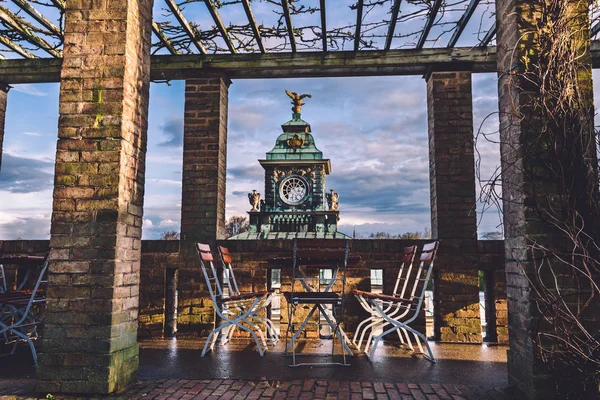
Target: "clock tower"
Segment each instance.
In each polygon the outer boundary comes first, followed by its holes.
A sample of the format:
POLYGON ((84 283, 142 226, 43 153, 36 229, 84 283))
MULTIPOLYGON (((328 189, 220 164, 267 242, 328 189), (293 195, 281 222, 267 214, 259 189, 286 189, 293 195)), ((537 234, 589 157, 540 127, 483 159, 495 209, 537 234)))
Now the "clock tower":
POLYGON ((249 212, 249 231, 235 236, 230 239, 282 239, 295 237, 304 238, 345 238, 349 236, 336 231, 339 218, 338 203, 339 195, 332 190, 326 192, 326 177, 331 171, 331 160, 323 158, 323 154, 316 146, 310 125, 301 118, 302 99, 309 96, 285 91, 293 99, 292 118, 281 126, 283 131, 278 137, 272 150, 266 153, 266 158, 258 161, 265 170, 265 179, 264 200, 260 199, 260 193, 254 191, 248 195, 252 208, 249 212))

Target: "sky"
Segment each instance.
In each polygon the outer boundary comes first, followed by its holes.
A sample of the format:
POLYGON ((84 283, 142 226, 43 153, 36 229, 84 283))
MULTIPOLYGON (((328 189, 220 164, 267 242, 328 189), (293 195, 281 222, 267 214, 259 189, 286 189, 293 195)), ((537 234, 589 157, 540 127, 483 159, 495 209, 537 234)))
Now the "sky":
MULTIPOLYGON (((327 178, 327 188, 340 193, 340 231, 368 236, 372 232, 385 231, 393 234, 427 230, 430 225, 426 92, 425 80, 416 76, 410 77, 250 80, 237 80, 230 86, 228 135, 227 216, 244 215, 250 208, 246 194, 253 189, 264 192, 264 171, 258 162, 272 148, 284 122, 291 118, 291 101, 284 93, 285 89, 314 95, 303 108, 303 118, 310 123, 317 146, 332 163, 332 172, 327 178)), ((15 85, 9 94, 2 170, 0 174, 0 239, 44 239, 49 237, 54 163, 57 138, 58 110, 58 84, 15 85)), ((151 84, 143 238, 156 240, 164 231, 179 230, 181 191, 184 84, 174 80, 171 85, 155 83, 151 84)), ((473 75, 474 126, 478 129, 483 119, 497 110, 496 83, 493 74, 473 75)), ((482 169, 491 173, 499 161, 497 145, 485 141, 477 146, 483 160, 482 169)), ((485 232, 498 230, 497 212, 487 211, 479 231, 485 232)), ((492 114, 487 123, 488 132, 497 131, 497 118, 492 114)))

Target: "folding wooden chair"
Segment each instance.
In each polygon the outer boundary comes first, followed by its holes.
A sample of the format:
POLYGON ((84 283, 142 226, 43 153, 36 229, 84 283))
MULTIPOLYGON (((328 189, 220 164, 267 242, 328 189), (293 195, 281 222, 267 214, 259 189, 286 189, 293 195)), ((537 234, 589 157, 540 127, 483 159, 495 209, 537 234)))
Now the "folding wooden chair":
POLYGON ((46 301, 45 293, 46 275, 48 264, 48 257, 26 257, 2 258, 7 263, 29 263, 26 276, 30 278, 33 267, 38 267, 38 274, 32 288, 25 288, 28 281, 21 282, 16 292, 5 292, 0 295, 0 335, 7 345, 13 345, 10 354, 14 354, 17 344, 25 342, 29 345, 35 366, 37 363, 37 353, 33 342, 39 338, 39 328, 44 321, 46 301))
POLYGON ((383 332, 373 337, 371 350, 368 354, 368 346, 365 350, 371 359, 374 357, 377 345, 386 335, 395 331, 404 331, 408 340, 407 346, 414 350, 410 342, 408 332, 413 334, 421 353, 425 354, 431 361, 436 362, 425 336, 409 325, 418 317, 424 302, 425 292, 430 279, 437 250, 438 242, 433 242, 424 245, 421 254, 419 267, 414 274, 408 273, 404 285, 411 291, 403 297, 365 292, 356 293, 367 301, 374 311, 385 322, 382 326, 383 332), (425 343, 427 354, 423 351, 421 340, 425 343), (390 328, 385 328, 390 325, 390 328))
POLYGON ((243 294, 223 297, 222 285, 219 281, 219 276, 213 263, 213 257, 209 245, 206 244, 196 243, 196 249, 199 255, 201 268, 217 315, 220 319, 220 323, 210 333, 201 354, 202 358, 210 348, 210 350, 214 349, 215 344, 221 331, 224 329, 226 334, 230 328, 237 327, 251 334, 255 341, 260 355, 263 356, 267 348, 267 343, 261 330, 256 324, 257 318, 257 314, 266 309, 268 302, 268 292, 243 294))
MULTIPOLYGON (((374 293, 357 290, 352 290, 359 303, 370 315, 369 317, 360 322, 353 337, 353 342, 360 351, 364 338, 367 331, 371 330, 365 345, 365 352, 367 352, 375 332, 379 330, 387 323, 371 305, 365 295, 370 295, 374 293)), ((405 294, 413 267, 413 263, 417 248, 416 246, 404 247, 402 261, 396 279, 395 285, 392 294, 393 296, 402 298, 405 294)), ((401 343, 411 346, 409 337, 406 331, 401 329, 398 334, 401 343), (406 341, 402 334, 406 335, 406 341)), ((386 313, 393 310, 386 309, 386 313)), ((401 312, 398 308, 396 312, 401 312)))
MULTIPOLYGON (((261 297, 264 292, 256 292, 244 293, 240 292, 232 264, 232 260, 230 252, 228 248, 223 246, 218 246, 219 253, 222 263, 224 273, 225 281, 228 287, 229 295, 239 296, 253 294, 261 297)), ((265 326, 267 331, 268 337, 273 339, 272 343, 274 344, 279 340, 279 336, 276 331, 274 324, 269 318, 256 315, 250 317, 257 322, 265 326)), ((268 292, 265 306, 271 305, 272 293, 268 292)), ((235 327, 232 327, 228 333, 228 339, 231 339, 235 331, 235 327)), ((243 307, 240 311, 244 311, 243 307)))
MULTIPOLYGON (((293 359, 291 366, 312 365, 351 365, 346 362, 346 354, 353 355, 346 342, 347 338, 340 326, 344 316, 344 294, 346 279, 346 270, 349 252, 349 241, 336 239, 295 239, 293 244, 291 292, 283 292, 288 304, 288 334, 286 334, 286 354, 291 347, 293 359), (342 349, 342 363, 331 362, 319 363, 296 363, 296 341, 311 319, 316 311, 320 311, 334 335, 339 339, 342 349), (322 269, 333 269, 332 278, 324 289, 320 290, 320 278, 307 276, 303 267, 322 269), (302 322, 294 322, 293 319, 296 309, 300 305, 313 305, 312 309, 302 322), (291 343, 287 347, 287 340, 291 332, 291 343), (301 285, 302 291, 296 289, 297 283, 301 285), (340 267, 342 276, 338 276, 340 267), (330 310, 325 306, 331 306, 330 310)), ((336 347, 332 346, 332 357, 336 347)))

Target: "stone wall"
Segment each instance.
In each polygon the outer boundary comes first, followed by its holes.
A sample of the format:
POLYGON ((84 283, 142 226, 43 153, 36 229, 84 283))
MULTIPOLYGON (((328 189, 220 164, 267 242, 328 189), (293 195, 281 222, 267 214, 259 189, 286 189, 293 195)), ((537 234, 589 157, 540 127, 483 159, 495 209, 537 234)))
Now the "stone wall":
MULTIPOLYGON (((198 272, 194 284, 186 284, 187 287, 196 286, 191 296, 197 296, 196 301, 199 306, 190 306, 192 299, 188 298, 186 292, 179 291, 178 328, 178 336, 183 337, 206 336, 214 325, 214 311, 205 289, 199 266, 184 268, 179 255, 180 241, 142 241, 142 264, 140 278, 139 320, 138 338, 161 338, 165 329, 165 313, 166 271, 173 268, 180 273, 185 270, 198 272)), ((359 268, 347 268, 347 292, 356 289, 370 291, 370 269, 383 269, 384 279, 383 293, 392 293, 399 266, 398 260, 402 254, 404 247, 417 245, 418 249, 431 240, 352 240, 352 254, 361 256, 362 262, 359 268)), ((291 252, 291 241, 275 241, 230 241, 220 242, 227 246, 232 253, 237 280, 241 291, 258 291, 267 289, 267 272, 262 266, 269 257, 288 256, 291 252)), ((472 265, 472 269, 491 271, 496 279, 494 289, 496 309, 496 327, 499 342, 505 342, 507 329, 506 298, 503 271, 503 241, 479 241, 479 254, 469 256, 475 261, 472 265)), ((16 254, 23 253, 44 255, 48 248, 48 241, 18 241, 0 241, 0 254, 16 254)), ((350 296, 346 308, 346 329, 349 335, 353 334, 357 324, 366 314, 360 305, 350 296)), ((286 329, 287 307, 283 299, 282 304, 282 332, 286 329)), ((425 333, 424 315, 413 325, 425 333)), ((316 336, 314 329, 308 331, 310 335, 316 336)), ((286 277, 284 273, 281 279, 285 282, 286 277)), ((281 291, 286 290, 283 284, 281 291)))
POLYGON ((161 240, 157 241, 142 241, 142 265, 140 277, 139 323, 138 332, 138 338, 162 337, 165 331, 166 289, 166 274, 168 269, 177 269, 179 266, 179 241, 167 240, 161 240))

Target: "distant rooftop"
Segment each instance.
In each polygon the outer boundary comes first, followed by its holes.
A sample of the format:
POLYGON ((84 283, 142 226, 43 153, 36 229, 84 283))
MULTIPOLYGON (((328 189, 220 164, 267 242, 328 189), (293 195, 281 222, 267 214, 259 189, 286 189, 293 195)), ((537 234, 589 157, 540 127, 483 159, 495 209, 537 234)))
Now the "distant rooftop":
POLYGON ((297 238, 302 239, 350 239, 351 237, 340 232, 331 233, 317 232, 270 232, 266 233, 256 232, 253 233, 249 232, 244 232, 227 239, 230 240, 263 240, 267 239, 270 240, 277 239, 284 240, 297 238))

